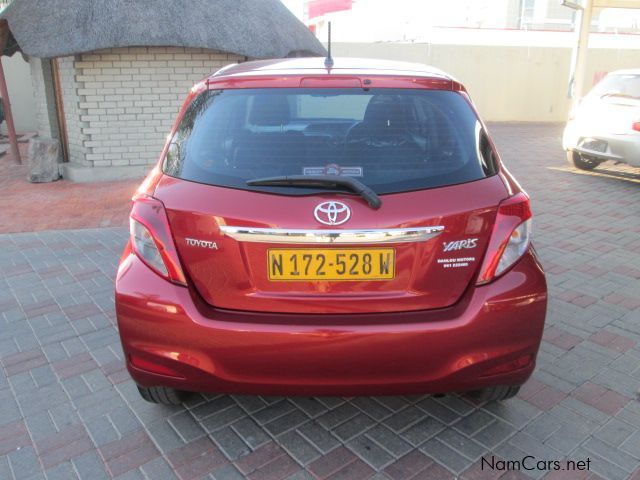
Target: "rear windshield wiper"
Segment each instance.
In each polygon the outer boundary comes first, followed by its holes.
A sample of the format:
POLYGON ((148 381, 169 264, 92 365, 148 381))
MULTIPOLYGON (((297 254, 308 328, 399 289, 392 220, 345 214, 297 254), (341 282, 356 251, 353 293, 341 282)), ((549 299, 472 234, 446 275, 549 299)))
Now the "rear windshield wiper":
POLYGON ((281 176, 255 179, 247 181, 246 184, 250 186, 286 186, 306 188, 316 188, 346 190, 356 193, 365 199, 371 208, 378 210, 382 204, 380 197, 370 188, 352 177, 327 175, 293 175, 291 176, 281 176))
POLYGON ((601 99, 613 97, 618 98, 624 98, 629 99, 640 100, 640 97, 620 92, 609 92, 602 95, 601 94, 601 99))

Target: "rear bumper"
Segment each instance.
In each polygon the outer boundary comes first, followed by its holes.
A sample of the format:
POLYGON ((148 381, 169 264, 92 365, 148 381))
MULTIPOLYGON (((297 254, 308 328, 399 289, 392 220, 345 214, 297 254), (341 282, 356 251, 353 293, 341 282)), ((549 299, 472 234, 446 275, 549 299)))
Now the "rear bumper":
POLYGON ((574 123, 570 122, 565 129, 563 137, 563 146, 565 150, 573 150, 590 157, 604 161, 611 160, 629 164, 630 166, 640 167, 640 134, 616 134, 601 132, 591 132, 582 129, 574 123), (607 143, 608 147, 605 152, 601 152, 583 147, 582 143, 586 139, 590 139, 599 140, 607 143))
POLYGON ((518 385, 524 383, 533 371, 543 329, 546 310, 547 292, 544 274, 533 253, 529 252, 505 275, 489 285, 471 288, 454 307, 434 311, 343 315, 303 315, 221 311, 208 306, 191 290, 163 281, 132 254, 122 261, 116 284, 116 306, 120 333, 129 371, 135 382, 145 386, 162 385, 190 391, 284 395, 375 395, 466 391, 494 385, 518 385), (141 358, 144 369, 131 364, 141 358))

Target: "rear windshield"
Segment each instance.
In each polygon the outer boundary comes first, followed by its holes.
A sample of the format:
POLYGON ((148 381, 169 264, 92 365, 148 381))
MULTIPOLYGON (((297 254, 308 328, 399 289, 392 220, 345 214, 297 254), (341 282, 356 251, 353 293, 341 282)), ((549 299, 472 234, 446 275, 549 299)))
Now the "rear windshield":
POLYGON ((633 99, 640 99, 640 75, 626 74, 613 74, 605 77, 601 82, 596 85, 590 93, 590 95, 600 96, 609 95, 615 97, 625 97, 633 99))
POLYGON ((247 186, 246 181, 267 177, 294 175, 335 175, 352 176, 381 194, 423 189, 474 181, 496 173, 494 154, 475 114, 465 99, 457 92, 433 90, 392 89, 271 89, 210 90, 200 94, 189 106, 171 143, 164 165, 165 174, 183 179, 212 185, 293 195, 310 194, 309 188, 297 188, 247 186))

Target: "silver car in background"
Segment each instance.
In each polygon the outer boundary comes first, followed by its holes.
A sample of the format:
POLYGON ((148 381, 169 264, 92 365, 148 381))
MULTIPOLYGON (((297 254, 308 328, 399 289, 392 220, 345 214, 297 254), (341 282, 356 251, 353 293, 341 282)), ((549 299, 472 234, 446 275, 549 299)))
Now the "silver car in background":
POLYGON ((610 160, 640 168, 640 69, 615 71, 609 74, 588 93, 572 113, 564 131, 563 146, 567 153, 567 158, 570 164, 580 169, 591 170, 603 162, 610 160))

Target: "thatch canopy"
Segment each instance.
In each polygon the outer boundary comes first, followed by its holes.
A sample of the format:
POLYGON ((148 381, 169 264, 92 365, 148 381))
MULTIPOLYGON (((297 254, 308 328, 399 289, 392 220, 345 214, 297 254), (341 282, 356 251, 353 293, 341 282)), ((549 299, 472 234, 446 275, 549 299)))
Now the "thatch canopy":
POLYGON ((15 0, 0 16, 7 20, 11 34, 9 42, 3 53, 10 55, 20 50, 27 55, 43 58, 66 56, 102 49, 133 46, 170 46, 204 48, 256 58, 277 58, 300 55, 325 55, 325 50, 317 39, 279 0, 46 0, 15 0))

